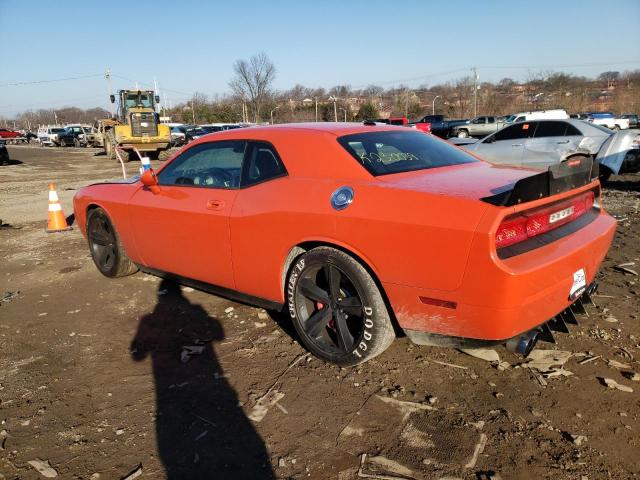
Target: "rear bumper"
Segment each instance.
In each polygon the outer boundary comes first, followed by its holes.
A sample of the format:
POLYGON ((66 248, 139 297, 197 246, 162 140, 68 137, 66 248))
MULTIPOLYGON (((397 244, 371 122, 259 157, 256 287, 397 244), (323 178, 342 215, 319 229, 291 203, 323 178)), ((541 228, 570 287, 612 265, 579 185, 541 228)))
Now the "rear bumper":
POLYGON ((495 253, 488 255, 490 242, 488 238, 474 242, 461 288, 449 292, 432 290, 387 283, 383 284, 399 324, 411 336, 415 337, 418 332, 485 341, 501 342, 537 327, 568 308, 575 301, 568 297, 573 284, 573 274, 583 268, 585 272, 587 285, 592 283, 611 244, 616 224, 615 220, 603 211, 595 220, 576 232, 537 249, 506 259, 499 259, 495 253), (429 304, 429 299, 445 300, 445 306, 429 304))

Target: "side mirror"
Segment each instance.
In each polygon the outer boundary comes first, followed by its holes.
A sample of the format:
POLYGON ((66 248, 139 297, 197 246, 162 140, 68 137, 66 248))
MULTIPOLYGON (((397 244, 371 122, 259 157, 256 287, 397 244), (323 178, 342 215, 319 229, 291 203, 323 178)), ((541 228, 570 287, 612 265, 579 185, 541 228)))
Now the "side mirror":
POLYGON ((155 194, 160 193, 160 188, 158 184, 158 180, 156 175, 154 171, 149 168, 142 173, 140 179, 143 185, 147 187, 155 194))
POLYGON ((115 103, 115 95, 112 94, 111 93, 110 98, 111 103, 115 103))
POLYGON ((155 95, 155 100, 156 104, 160 103, 160 97, 159 95, 155 95))

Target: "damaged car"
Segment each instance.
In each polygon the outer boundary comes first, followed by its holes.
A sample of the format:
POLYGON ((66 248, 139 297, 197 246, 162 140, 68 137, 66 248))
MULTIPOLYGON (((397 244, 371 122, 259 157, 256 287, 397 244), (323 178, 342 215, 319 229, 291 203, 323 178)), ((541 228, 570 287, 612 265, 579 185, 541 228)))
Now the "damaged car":
POLYGON ((597 168, 591 158, 553 166, 545 172, 493 164, 478 159, 436 137, 398 126, 345 123, 282 124, 225 131, 192 141, 156 171, 148 169, 139 177, 90 185, 79 190, 74 197, 74 212, 96 267, 105 277, 119 277, 143 271, 212 293, 272 310, 287 312, 303 345, 318 358, 343 366, 356 365, 383 353, 400 331, 417 344, 448 346, 506 345, 511 350, 527 355, 539 339, 552 340, 551 330, 563 331, 596 288, 595 278, 612 241, 616 222, 603 208, 597 168))
POLYGON ((466 139, 452 139, 451 142, 491 163, 541 169, 572 159, 586 157, 597 158, 600 165, 600 177, 603 181, 608 179, 611 174, 634 173, 640 169, 634 162, 623 162, 630 150, 637 149, 640 131, 628 130, 615 133, 607 128, 577 119, 564 120, 537 120, 512 124, 480 140, 466 139))

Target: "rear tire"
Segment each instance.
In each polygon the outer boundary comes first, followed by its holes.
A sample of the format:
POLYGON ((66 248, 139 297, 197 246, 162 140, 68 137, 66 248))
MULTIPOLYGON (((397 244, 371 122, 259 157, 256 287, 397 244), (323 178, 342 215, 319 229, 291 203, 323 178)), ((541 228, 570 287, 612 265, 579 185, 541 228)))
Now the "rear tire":
POLYGON ((319 247, 309 251, 298 258, 289 272, 286 287, 289 313, 297 332, 307 349, 317 357, 340 366, 352 366, 368 361, 386 350, 395 338, 394 329, 384 299, 373 278, 359 262, 344 252, 330 247, 319 247))
POLYGON ((135 273, 138 269, 136 265, 129 259, 120 240, 119 236, 106 212, 101 208, 97 208, 90 211, 87 217, 86 229, 88 242, 94 263, 100 272, 104 275, 112 278, 126 276, 135 273))

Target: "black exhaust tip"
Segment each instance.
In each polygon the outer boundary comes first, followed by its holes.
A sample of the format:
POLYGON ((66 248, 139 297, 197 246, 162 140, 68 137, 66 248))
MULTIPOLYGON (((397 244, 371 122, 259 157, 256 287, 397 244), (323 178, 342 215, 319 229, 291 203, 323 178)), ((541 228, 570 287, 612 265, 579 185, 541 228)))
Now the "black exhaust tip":
POLYGON ((538 341, 538 337, 540 332, 537 330, 531 330, 520 335, 512 338, 505 343, 507 350, 521 355, 527 357, 533 349, 538 341))

